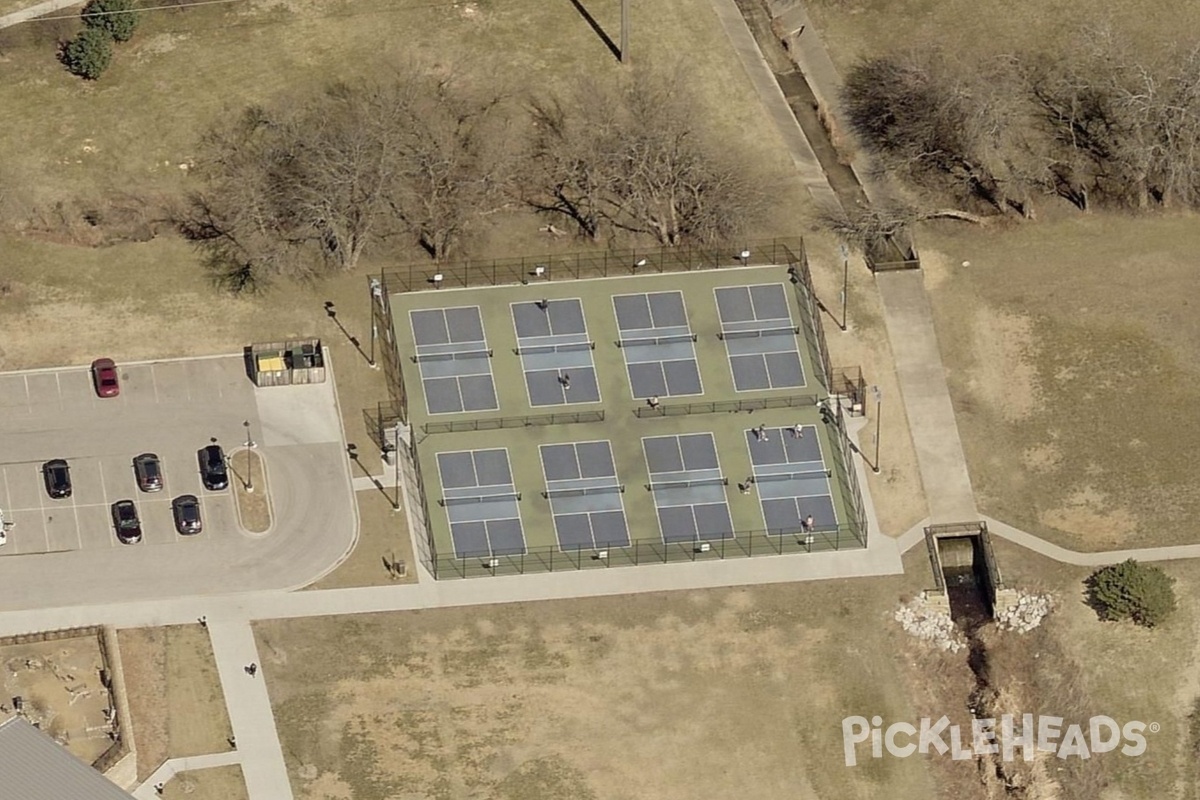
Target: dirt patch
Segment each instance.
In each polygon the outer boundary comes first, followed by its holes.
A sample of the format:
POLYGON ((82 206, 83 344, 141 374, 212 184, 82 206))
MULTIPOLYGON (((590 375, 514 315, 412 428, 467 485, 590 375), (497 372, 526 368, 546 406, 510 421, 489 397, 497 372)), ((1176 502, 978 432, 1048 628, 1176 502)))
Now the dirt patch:
POLYGON ((875 761, 856 771, 844 768, 840 721, 852 708, 907 715, 899 678, 905 664, 877 654, 896 652, 891 630, 880 623, 905 581, 888 579, 850 584, 762 587, 353 617, 266 622, 254 626, 263 652, 286 652, 286 664, 270 668, 272 701, 298 798, 352 797, 364 800, 411 795, 435 798, 478 796, 509 800, 732 797, 773 797, 781 788, 808 797, 856 796, 884 783, 899 797, 931 795, 922 759, 875 761), (858 632, 850 642, 841 633, 849 628, 858 632))
POLYGON ((1038 407, 1036 376, 1030 355, 1033 344, 1032 323, 1019 315, 1002 313, 984 306, 973 316, 974 340, 972 344, 977 359, 966 386, 983 402, 989 403, 1006 421, 1019 421, 1033 414, 1038 407))
POLYGON ((17 713, 16 698, 21 698, 20 714, 63 745, 84 762, 90 764, 113 745, 109 715, 112 708, 111 696, 101 681, 101 671, 106 668, 96 637, 82 637, 0 647, 0 663, 4 667, 0 705, 0 722, 17 713))
POLYGON ((232 734, 207 632, 199 625, 128 629, 118 633, 134 725, 134 738, 138 753, 138 778, 145 781, 166 759, 229 751, 228 739, 232 734))
POLYGON ((1066 499, 1064 505, 1044 512, 1042 517, 1045 524, 1098 544, 1107 541, 1117 545, 1128 537, 1130 531, 1136 528, 1137 518, 1127 509, 1113 507, 1110 499, 1093 487, 1086 486, 1074 490, 1066 499))
POLYGON ((250 533, 261 534, 269 530, 272 525, 270 491, 265 465, 265 461, 257 451, 247 448, 240 448, 229 457, 233 488, 236 499, 239 523, 242 528, 250 533))

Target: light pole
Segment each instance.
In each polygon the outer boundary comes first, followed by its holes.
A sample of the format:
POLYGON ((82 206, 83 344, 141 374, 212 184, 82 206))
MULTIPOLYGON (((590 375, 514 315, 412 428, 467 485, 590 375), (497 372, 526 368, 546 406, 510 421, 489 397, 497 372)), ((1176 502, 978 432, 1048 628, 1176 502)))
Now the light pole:
POLYGON ((845 243, 840 245, 840 252, 843 262, 843 285, 841 294, 842 310, 842 315, 840 325, 840 330, 844 332, 847 331, 847 314, 848 292, 848 263, 849 251, 845 243))
POLYGON ((257 447, 257 443, 252 440, 250 430, 250 420, 244 420, 243 425, 246 431, 246 448, 253 449, 257 447))
POLYGON ((382 285, 380 280, 372 277, 370 280, 370 290, 372 298, 372 331, 370 353, 368 364, 372 369, 376 369, 377 365, 375 356, 376 352, 376 342, 378 335, 377 315, 374 306, 375 303, 379 303, 382 307, 382 285))
POLYGON ((879 462, 880 454, 881 411, 882 393, 877 385, 872 385, 871 389, 875 400, 876 408, 875 454, 872 468, 874 473, 879 474, 880 470, 879 462))
POLYGON ((395 435, 393 460, 394 474, 394 490, 393 511, 399 511, 401 507, 400 494, 400 467, 399 463, 400 427, 398 420, 395 429, 395 435))

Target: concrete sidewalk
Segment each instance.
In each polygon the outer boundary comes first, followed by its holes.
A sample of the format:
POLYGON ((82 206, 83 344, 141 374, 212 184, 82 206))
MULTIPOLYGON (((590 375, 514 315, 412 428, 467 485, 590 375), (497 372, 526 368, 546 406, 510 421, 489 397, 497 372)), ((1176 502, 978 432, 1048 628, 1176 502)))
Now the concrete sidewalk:
POLYGON ((13 26, 62 9, 84 5, 80 0, 47 0, 21 10, 0 16, 0 29, 13 26))
POLYGON ((830 185, 823 169, 807 138, 800 127, 768 63, 734 0, 712 0, 712 6, 757 94, 788 150, 801 180, 819 207, 824 211, 836 211, 842 207, 830 185))
POLYGON ((166 761, 144 782, 131 794, 139 800, 154 800, 158 795, 154 787, 160 783, 166 784, 181 773, 237 764, 241 764, 241 754, 235 750, 228 752, 173 759, 166 761))
MULTIPOLYGON (((267 690, 267 679, 259 658, 251 627, 244 617, 231 619, 217 616, 208 621, 208 630, 231 724, 249 797, 255 800, 290 800, 293 796, 267 690), (247 673, 246 666, 252 663, 260 665, 259 673, 253 677, 247 673)), ((196 610, 197 604, 193 598, 192 611, 196 610)))
POLYGON ((932 523, 970 522, 979 519, 963 450, 950 397, 922 272, 918 270, 876 274, 876 280, 884 310, 884 316, 932 523))

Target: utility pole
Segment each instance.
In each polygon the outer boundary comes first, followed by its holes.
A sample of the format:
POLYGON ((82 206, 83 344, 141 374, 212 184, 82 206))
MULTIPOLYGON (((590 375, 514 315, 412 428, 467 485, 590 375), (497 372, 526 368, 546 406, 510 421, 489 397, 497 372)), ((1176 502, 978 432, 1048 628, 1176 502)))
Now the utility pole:
POLYGON ((399 449, 400 443, 400 427, 399 420, 396 420, 393 458, 394 478, 394 493, 393 510, 398 512, 401 508, 400 489, 400 453, 399 449))
POLYGON ((372 300, 371 316, 372 324, 372 330, 370 356, 368 361, 370 368, 377 369, 376 354, 376 343, 378 336, 378 318, 375 307, 375 303, 379 303, 382 307, 382 285, 380 280, 372 277, 370 280, 370 289, 372 300))
POLYGON ((621 0, 621 18, 620 41, 620 57, 621 63, 626 65, 630 63, 629 50, 630 24, 630 0, 621 0))

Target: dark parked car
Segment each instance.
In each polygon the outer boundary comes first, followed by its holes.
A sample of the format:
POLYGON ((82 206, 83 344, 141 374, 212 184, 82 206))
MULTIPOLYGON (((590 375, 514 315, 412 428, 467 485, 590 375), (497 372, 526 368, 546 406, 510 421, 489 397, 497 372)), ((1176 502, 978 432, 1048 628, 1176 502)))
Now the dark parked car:
POLYGON ((139 488, 145 492, 157 492, 163 488, 163 475, 160 461, 157 455, 152 453, 145 453, 136 457, 133 462, 134 469, 139 488))
POLYGON ((228 484, 227 468, 223 451, 219 445, 212 444, 197 452, 203 485, 210 490, 221 490, 227 488, 228 484))
POLYGON ((140 520, 136 506, 132 500, 122 500, 112 504, 112 515, 117 537, 122 544, 133 544, 141 541, 142 535, 140 520))
POLYGON ((92 364, 91 369, 96 392, 101 398, 116 397, 120 392, 119 379, 115 363, 112 359, 103 358, 95 360, 92 364))
POLYGON ((72 493, 72 486, 68 461, 61 459, 55 459, 44 463, 42 471, 47 492, 52 499, 61 499, 70 497, 72 493))
POLYGON ((202 522, 199 501, 194 495, 183 495, 174 499, 172 505, 176 529, 181 535, 191 535, 200 533, 202 529, 202 522))

